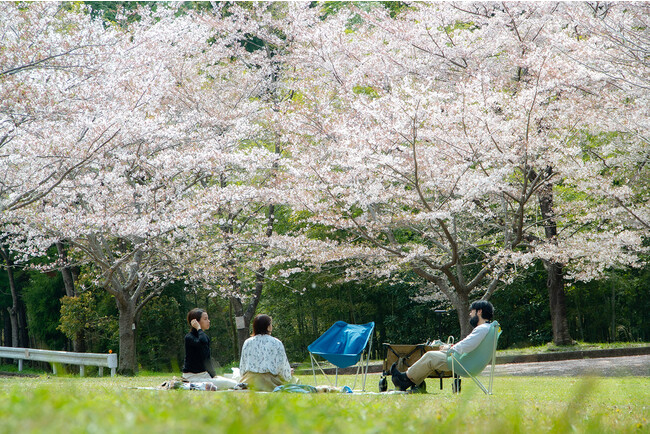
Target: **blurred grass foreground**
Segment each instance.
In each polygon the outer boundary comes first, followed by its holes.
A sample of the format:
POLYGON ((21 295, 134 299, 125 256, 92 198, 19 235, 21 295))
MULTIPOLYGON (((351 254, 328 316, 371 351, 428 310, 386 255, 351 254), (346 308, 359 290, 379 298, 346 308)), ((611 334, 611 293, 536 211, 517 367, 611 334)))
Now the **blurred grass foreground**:
MULTIPOLYGON (((153 390, 170 376, 148 376, 108 378, 50 377, 44 375, 35 378, 15 377, 0 377, 0 433, 66 432, 73 433, 245 432, 286 433, 322 432, 327 433, 431 432, 496 433, 529 432, 568 432, 593 433, 650 432, 648 421, 650 410, 650 378, 644 377, 604 378, 495 377, 494 395, 486 396, 470 381, 464 381, 461 395, 452 395, 449 381, 441 391, 436 380, 429 380, 428 394, 376 394, 379 375, 369 375, 366 390, 373 393, 331 394, 257 393, 244 391, 211 392, 180 390, 153 390)), ((339 386, 353 383, 352 376, 341 376, 339 386)), ((302 376, 303 384, 313 384, 313 377, 302 376)))

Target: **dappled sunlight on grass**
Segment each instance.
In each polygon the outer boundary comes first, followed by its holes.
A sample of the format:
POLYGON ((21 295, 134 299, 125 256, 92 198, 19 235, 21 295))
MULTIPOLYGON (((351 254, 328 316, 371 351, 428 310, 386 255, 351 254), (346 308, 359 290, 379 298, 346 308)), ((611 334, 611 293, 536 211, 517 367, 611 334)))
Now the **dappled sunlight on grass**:
MULTIPOLYGON (((0 378, 0 404, 1 432, 144 432, 148 433, 205 430, 212 432, 238 433, 243 431, 272 433, 325 432, 378 432, 395 431, 418 432, 429 431, 454 432, 650 432, 647 419, 650 408, 650 379, 637 377, 611 378, 500 377, 495 379, 494 396, 486 396, 470 381, 464 380, 461 395, 452 395, 449 379, 440 391, 438 380, 428 380, 428 394, 376 394, 379 375, 369 375, 366 394, 311 394, 145 390, 137 387, 155 387, 170 377, 65 378, 44 376, 37 378, 0 378)), ((353 376, 339 376, 339 386, 352 384, 353 376)), ((307 385, 313 383, 313 377, 303 376, 300 380, 307 385)))

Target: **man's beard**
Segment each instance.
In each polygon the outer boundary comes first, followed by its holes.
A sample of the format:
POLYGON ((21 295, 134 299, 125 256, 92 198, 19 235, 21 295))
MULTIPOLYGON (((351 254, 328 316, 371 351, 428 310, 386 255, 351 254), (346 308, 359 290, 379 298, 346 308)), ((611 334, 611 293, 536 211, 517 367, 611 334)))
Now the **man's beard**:
POLYGON ((469 321, 470 325, 474 328, 478 325, 479 319, 478 315, 474 315, 476 316, 471 317, 469 321))

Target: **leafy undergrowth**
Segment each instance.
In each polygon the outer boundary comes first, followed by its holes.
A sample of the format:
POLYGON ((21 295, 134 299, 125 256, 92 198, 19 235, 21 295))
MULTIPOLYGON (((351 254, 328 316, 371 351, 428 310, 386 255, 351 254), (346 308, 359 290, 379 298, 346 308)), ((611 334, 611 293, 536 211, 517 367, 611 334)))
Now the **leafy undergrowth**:
MULTIPOLYGON (((136 387, 155 387, 169 377, 59 378, 43 376, 35 379, 0 378, 0 432, 138 433, 177 432, 239 432, 290 433, 317 432, 329 433, 430 432, 575 432, 650 432, 647 418, 650 411, 650 379, 637 377, 572 379, 539 377, 500 377, 495 380, 494 396, 486 396, 470 381, 464 381, 461 395, 452 395, 447 384, 441 392, 437 382, 429 380, 429 394, 310 394, 144 390, 136 387)), ((375 391, 379 375, 369 375, 366 389, 375 391)), ((352 385, 353 376, 341 376, 338 385, 352 385)), ((304 376, 303 383, 312 384, 313 377, 304 376)), ((320 385, 325 381, 322 377, 316 377, 320 385)))

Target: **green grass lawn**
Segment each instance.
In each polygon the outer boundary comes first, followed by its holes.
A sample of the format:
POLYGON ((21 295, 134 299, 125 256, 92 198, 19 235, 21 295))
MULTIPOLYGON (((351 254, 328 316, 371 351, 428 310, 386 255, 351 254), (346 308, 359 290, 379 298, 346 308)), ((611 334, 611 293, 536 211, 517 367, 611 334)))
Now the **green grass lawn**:
MULTIPOLYGON (((265 433, 342 432, 489 432, 500 433, 523 432, 650 432, 650 379, 638 377, 604 378, 495 377, 494 396, 485 396, 471 381, 465 380, 461 395, 451 395, 449 379, 445 384, 445 389, 440 392, 437 380, 428 380, 428 394, 311 394, 142 390, 135 387, 156 387, 170 376, 106 377, 102 378, 56 377, 41 376, 37 378, 0 377, 0 433, 58 432, 85 433, 124 432, 132 433, 187 432, 265 433)), ((367 390, 376 393, 379 374, 369 375, 367 390)), ((352 385, 352 376, 339 377, 339 385, 352 385)), ((313 384, 313 376, 302 376, 302 383, 313 384)), ((317 377, 318 384, 327 384, 322 377, 317 377)))

